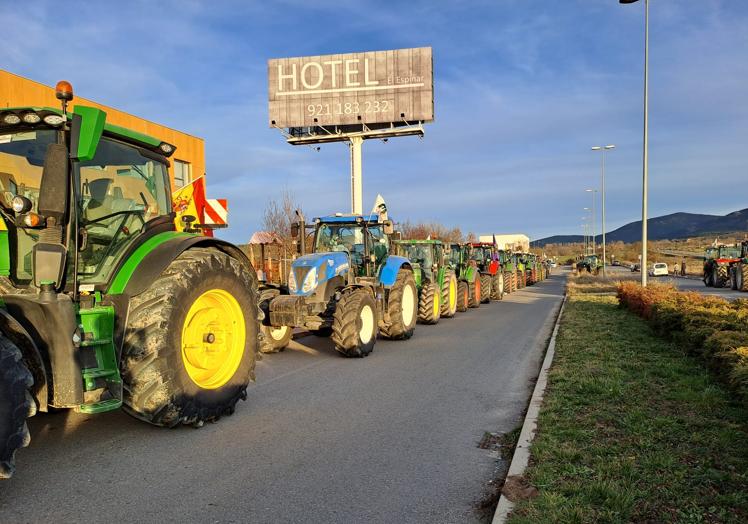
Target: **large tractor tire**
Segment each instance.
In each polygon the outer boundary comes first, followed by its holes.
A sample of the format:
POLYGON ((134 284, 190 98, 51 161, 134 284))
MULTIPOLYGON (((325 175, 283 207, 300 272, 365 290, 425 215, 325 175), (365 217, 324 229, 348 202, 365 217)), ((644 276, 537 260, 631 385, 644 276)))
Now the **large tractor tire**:
POLYGON ((418 309, 418 296, 413 273, 408 270, 402 269, 398 275, 395 283, 389 293, 388 304, 389 321, 380 324, 380 332, 386 338, 396 340, 403 340, 412 337, 416 325, 418 309))
POLYGON ((446 271, 444 278, 444 283, 442 291, 441 300, 442 309, 441 310, 441 316, 447 318, 454 317, 458 309, 458 285, 455 273, 451 271, 446 271))
POLYGON ((730 280, 729 269, 726 265, 718 265, 715 269, 715 287, 720 288, 726 287, 730 280))
POLYGON ((737 267, 736 274, 739 285, 738 286, 738 290, 745 292, 748 292, 748 263, 741 263, 737 267))
POLYGON ((482 297, 481 280, 480 275, 476 274, 473 282, 468 282, 469 298, 468 304, 470 308, 479 308, 482 301, 482 297))
POLYGON ((504 276, 501 272, 497 272, 491 279, 491 300, 502 300, 505 292, 504 276))
POLYGON ((511 275, 511 287, 512 292, 516 292, 518 289, 518 282, 517 275, 516 271, 512 271, 510 277, 511 275))
POLYGON ((155 425, 171 427, 181 424, 191 424, 199 428, 205 421, 215 421, 224 415, 232 414, 239 399, 246 399, 248 383, 253 379, 259 335, 257 283, 254 271, 225 253, 209 248, 194 248, 186 251, 175 258, 146 291, 132 298, 121 363, 124 385, 124 409, 135 417, 155 425))
POLYGON ((481 288, 481 303, 490 303, 491 299, 491 296, 493 292, 492 287, 492 279, 490 274, 480 274, 481 288))
POLYGON ((733 264, 729 269, 730 281, 730 285, 732 290, 737 290, 739 289, 738 284, 739 284, 737 276, 738 268, 737 264, 733 264))
POLYGON ((28 446, 31 439, 25 419, 36 414, 36 404, 31 395, 30 390, 33 385, 33 378, 22 359, 21 351, 7 338, 0 333, 0 479, 6 479, 11 477, 15 470, 15 453, 17 449, 28 446))
POLYGON ((517 289, 521 289, 525 287, 525 277, 524 272, 518 270, 517 275, 517 289))
POLYGON ((511 274, 503 271, 502 276, 503 284, 503 288, 504 294, 509 294, 512 292, 511 283, 511 274))
POLYGON ((334 313, 331 338, 338 352, 347 357, 367 357, 373 350, 377 335, 377 322, 376 303, 369 290, 358 288, 345 293, 337 303, 334 313))
POLYGON ((418 321, 424 324, 436 324, 441 316, 441 293, 435 284, 428 282, 424 282, 420 294, 419 300, 418 321))
MULTIPOLYGON (((288 345, 292 337, 292 327, 288 326, 274 327, 261 324, 260 329, 262 335, 262 341, 260 345, 260 352, 265 354, 272 353, 276 353, 284 350, 288 345)), ((267 289, 260 292, 260 303, 271 300, 280 294, 280 291, 276 289, 267 289)))
POLYGON ((469 309, 470 297, 468 283, 463 280, 458 281, 457 294, 457 312, 465 312, 469 309))

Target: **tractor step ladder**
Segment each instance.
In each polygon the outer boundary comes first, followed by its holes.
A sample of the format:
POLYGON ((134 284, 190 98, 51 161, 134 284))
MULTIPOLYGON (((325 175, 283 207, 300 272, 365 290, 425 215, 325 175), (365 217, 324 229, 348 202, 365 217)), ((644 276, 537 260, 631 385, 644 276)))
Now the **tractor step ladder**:
POLYGON ((122 404, 122 382, 117 364, 116 353, 113 337, 114 315, 114 307, 96 305, 89 308, 83 308, 78 311, 78 323, 81 328, 82 338, 80 345, 81 359, 83 363, 84 403, 78 407, 77 411, 85 413, 99 413, 114 410, 120 408, 122 404))

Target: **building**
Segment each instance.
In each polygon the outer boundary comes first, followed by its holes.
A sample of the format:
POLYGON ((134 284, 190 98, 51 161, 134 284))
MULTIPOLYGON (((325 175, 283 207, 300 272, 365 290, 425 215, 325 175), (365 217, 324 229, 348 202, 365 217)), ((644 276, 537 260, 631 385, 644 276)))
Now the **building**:
POLYGON ((530 240, 528 236, 523 234, 490 234, 486 235, 480 235, 479 240, 482 242, 493 242, 494 236, 499 249, 527 252, 530 250, 530 240))
MULTIPOLYGON (((170 160, 171 165, 169 169, 171 177, 173 191, 185 186, 205 174, 205 148, 203 139, 173 129, 78 96, 77 92, 71 105, 86 105, 104 110, 107 114, 107 122, 147 134, 176 146, 176 152, 170 160)), ((60 101, 56 99, 54 88, 0 69, 0 108, 30 106, 60 108, 60 101)), ((74 90, 76 84, 72 81, 74 90)))

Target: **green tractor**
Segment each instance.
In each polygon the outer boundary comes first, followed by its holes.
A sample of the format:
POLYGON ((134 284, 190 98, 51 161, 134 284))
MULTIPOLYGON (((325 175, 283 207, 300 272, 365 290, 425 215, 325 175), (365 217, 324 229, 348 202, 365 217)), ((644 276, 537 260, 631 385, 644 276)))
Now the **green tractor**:
POLYGON ((156 426, 200 425, 232 413, 239 399, 246 399, 248 383, 253 379, 258 338, 257 279, 250 262, 236 246, 197 233, 176 231, 170 195, 169 160, 175 147, 152 137, 107 123, 104 111, 79 105, 69 114, 66 105, 73 98, 71 85, 61 81, 56 92, 63 109, 32 107, 0 109, 0 169, 9 189, 0 196, 0 477, 9 478, 15 470, 15 451, 31 441, 26 419, 38 412, 65 408, 92 415, 122 408, 135 417, 156 426))
POLYGON ((602 265, 597 256, 598 255, 586 255, 582 257, 577 261, 576 266, 576 270, 578 274, 580 274, 585 271, 592 274, 597 275, 602 265))
POLYGON ((512 293, 518 290, 517 271, 517 255, 509 251, 500 250, 499 253, 501 265, 504 273, 504 287, 505 293, 512 293))
POLYGON ((517 253, 516 256, 517 284, 517 288, 521 289, 527 286, 527 276, 526 272, 527 264, 527 253, 517 253))
POLYGON ((425 324, 436 324, 440 317, 450 318, 454 316, 457 311, 457 278, 455 272, 449 268, 445 262, 446 256, 444 245, 441 240, 398 240, 393 242, 392 250, 394 254, 402 256, 410 260, 419 294, 418 320, 425 324))
POLYGON ((471 251, 470 244, 453 243, 450 245, 449 262, 449 266, 456 274, 458 281, 458 311, 463 312, 470 308, 478 308, 483 300, 481 284, 480 272, 475 261, 470 259, 471 251))
POLYGON ((742 291, 748 291, 748 239, 740 244, 740 250, 741 250, 739 258, 731 267, 731 275, 732 289, 742 291))
POLYGON ((705 252, 703 268, 703 281, 707 287, 723 288, 730 286, 733 273, 733 267, 737 265, 741 260, 741 255, 744 255, 742 245, 720 245, 707 248, 705 252))

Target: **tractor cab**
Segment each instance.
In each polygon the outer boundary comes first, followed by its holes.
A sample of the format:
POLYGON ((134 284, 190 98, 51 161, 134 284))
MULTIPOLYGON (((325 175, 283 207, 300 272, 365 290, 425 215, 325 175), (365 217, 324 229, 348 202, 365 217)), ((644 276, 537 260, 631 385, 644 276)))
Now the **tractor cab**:
POLYGON ((477 266, 481 272, 485 272, 494 275, 500 270, 500 259, 498 251, 493 244, 485 242, 479 243, 470 243, 470 258, 475 261, 477 266))

